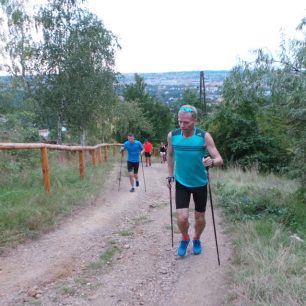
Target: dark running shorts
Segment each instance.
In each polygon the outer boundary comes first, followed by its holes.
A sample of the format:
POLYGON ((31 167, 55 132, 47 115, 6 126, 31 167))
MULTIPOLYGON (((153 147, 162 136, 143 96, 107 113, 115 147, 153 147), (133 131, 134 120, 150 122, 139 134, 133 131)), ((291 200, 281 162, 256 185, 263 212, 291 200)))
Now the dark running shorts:
POLYGON ((138 172, 139 166, 139 162, 131 162, 127 161, 127 166, 128 172, 134 172, 134 174, 137 174, 138 172))
POLYGON ((200 212, 205 212, 206 208, 207 198, 207 185, 204 186, 191 188, 192 187, 187 187, 183 185, 176 181, 176 191, 175 195, 176 203, 176 209, 185 208, 189 208, 189 206, 191 194, 193 194, 193 197, 195 205, 195 211, 200 212))
POLYGON ((151 157, 151 154, 149 152, 145 152, 145 157, 151 157))

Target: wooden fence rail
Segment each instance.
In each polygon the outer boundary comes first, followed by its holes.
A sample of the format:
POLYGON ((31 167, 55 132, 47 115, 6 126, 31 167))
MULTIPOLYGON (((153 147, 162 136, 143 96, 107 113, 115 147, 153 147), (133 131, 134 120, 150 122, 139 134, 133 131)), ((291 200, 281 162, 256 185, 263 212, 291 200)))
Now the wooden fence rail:
POLYGON ((96 159, 100 164, 102 161, 102 147, 103 149, 104 157, 104 161, 107 161, 108 157, 107 154, 108 148, 113 147, 113 156, 117 155, 116 154, 116 148, 123 145, 119 143, 107 144, 98 144, 94 146, 76 146, 60 145, 40 143, 0 143, 0 150, 9 150, 40 149, 41 153, 42 171, 43 175, 44 187, 47 192, 51 192, 51 186, 49 173, 48 150, 58 150, 75 152, 79 152, 79 163, 80 177, 83 178, 85 170, 85 152, 88 151, 91 156, 92 165, 95 167, 96 165, 96 159))

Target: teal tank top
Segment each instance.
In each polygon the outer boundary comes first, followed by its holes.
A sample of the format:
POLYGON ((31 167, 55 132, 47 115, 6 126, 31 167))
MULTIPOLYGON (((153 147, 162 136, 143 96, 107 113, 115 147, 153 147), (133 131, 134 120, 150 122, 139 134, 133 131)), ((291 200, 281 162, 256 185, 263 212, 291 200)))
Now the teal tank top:
POLYGON ((174 153, 175 165, 175 179, 181 184, 187 187, 199 187, 207 185, 208 181, 207 176, 207 172, 202 162, 202 158, 206 156, 207 152, 205 142, 205 131, 197 128, 194 129, 194 134, 190 137, 184 137, 180 128, 172 131, 171 141, 174 153))

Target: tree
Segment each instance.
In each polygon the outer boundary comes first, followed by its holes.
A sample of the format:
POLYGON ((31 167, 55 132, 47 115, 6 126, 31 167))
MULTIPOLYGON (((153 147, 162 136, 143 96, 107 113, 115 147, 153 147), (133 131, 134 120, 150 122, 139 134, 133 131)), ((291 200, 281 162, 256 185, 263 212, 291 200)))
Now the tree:
MULTIPOLYGON (((255 68, 247 64, 242 64, 233 69, 224 83, 223 94, 225 102, 219 106, 210 118, 207 125, 209 130, 212 134, 225 161, 238 163, 243 167, 250 167, 256 164, 261 171, 276 170, 281 171, 285 166, 285 161, 288 156, 285 143, 278 141, 282 138, 273 137, 271 128, 263 127, 263 122, 266 126, 267 120, 271 114, 270 104, 271 98, 267 93, 269 92, 269 85, 265 76, 265 68, 255 64, 255 68)), ((273 124, 281 122, 274 119, 273 124)))
POLYGON ((165 105, 160 102, 156 97, 149 95, 146 91, 146 85, 143 78, 137 74, 135 74, 135 83, 126 86, 123 93, 124 98, 127 103, 133 103, 137 105, 141 111, 140 116, 144 117, 145 122, 142 128, 141 128, 139 137, 142 139, 148 138, 156 142, 160 142, 162 139, 166 139, 167 133, 170 129, 172 125, 172 117, 169 108, 165 105), (149 130, 148 127, 152 127, 149 130))
POLYGON ((36 101, 35 106, 36 122, 38 126, 56 129, 58 142, 61 142, 63 124, 68 127, 71 134, 78 134, 82 143, 85 143, 85 134, 97 130, 97 120, 101 121, 101 117, 109 118, 109 112, 115 100, 114 86, 115 78, 114 66, 116 49, 120 47, 115 36, 105 28, 102 22, 93 14, 82 7, 83 0, 49 0, 45 6, 40 7, 39 12, 33 11, 32 16, 26 12, 26 6, 21 5, 24 1, 2 0, 1 6, 6 15, 8 30, 1 33, 6 39, 3 51, 11 55, 11 64, 4 67, 16 77, 21 78, 28 86, 23 86, 26 99, 32 96, 36 101), (35 41, 31 35, 34 25, 34 21, 38 33, 35 41))
POLYGON ((31 68, 32 63, 31 59, 34 51, 32 43, 33 39, 31 34, 34 26, 33 21, 30 15, 27 11, 24 1, 12 0, 0 0, 0 6, 4 14, 1 24, 1 31, 0 33, 2 41, 2 45, 1 47, 3 56, 8 55, 6 58, 6 62, 1 67, 1 69, 15 76, 22 76, 24 81, 26 75, 31 68))
POLYGON ((142 139, 143 132, 148 134, 152 133, 153 129, 152 125, 147 121, 143 115, 142 110, 136 102, 131 101, 128 103, 124 102, 120 102, 117 107, 115 124, 114 133, 115 139, 122 142, 127 138, 128 133, 133 133, 138 139, 142 139))
MULTIPOLYGON (((260 50, 256 51, 257 57, 253 63, 242 62, 234 68, 224 83, 223 94, 225 101, 214 113, 209 122, 209 128, 213 133, 219 148, 226 160, 238 162, 244 166, 257 161, 261 170, 291 171, 305 183, 305 155, 306 149, 304 140, 306 135, 305 127, 306 117, 305 105, 306 97, 306 79, 305 75, 306 61, 306 41, 304 37, 304 40, 289 41, 289 45, 283 42, 281 48, 280 58, 276 59, 260 50)), ((301 28, 305 24, 305 20, 301 23, 301 28)))
POLYGON ((102 22, 93 14, 78 6, 83 1, 65 0, 54 0, 45 7, 41 9, 36 19, 37 24, 41 27, 44 39, 40 46, 40 76, 37 93, 39 98, 48 96, 48 100, 43 98, 38 106, 44 111, 48 110, 56 114, 57 120, 58 140, 61 141, 61 131, 64 124, 74 133, 78 133, 80 137, 80 142, 84 144, 86 132, 93 130, 101 112, 106 112, 114 100, 114 86, 115 74, 113 70, 115 51, 119 47, 115 36, 105 28, 102 22), (41 91, 46 93, 41 95, 41 91))

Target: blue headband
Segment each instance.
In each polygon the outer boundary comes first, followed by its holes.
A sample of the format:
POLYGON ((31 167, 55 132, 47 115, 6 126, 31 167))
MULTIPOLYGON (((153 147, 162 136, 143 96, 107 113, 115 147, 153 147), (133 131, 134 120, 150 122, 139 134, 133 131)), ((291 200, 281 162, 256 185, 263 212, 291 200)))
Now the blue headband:
POLYGON ((187 107, 183 106, 178 110, 181 111, 190 112, 194 112, 194 111, 191 107, 187 107))

